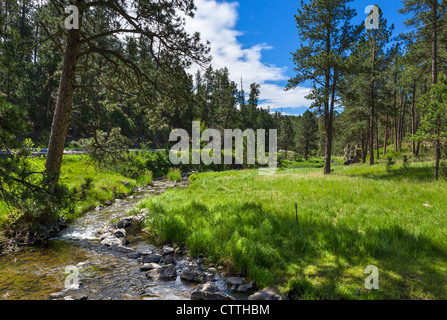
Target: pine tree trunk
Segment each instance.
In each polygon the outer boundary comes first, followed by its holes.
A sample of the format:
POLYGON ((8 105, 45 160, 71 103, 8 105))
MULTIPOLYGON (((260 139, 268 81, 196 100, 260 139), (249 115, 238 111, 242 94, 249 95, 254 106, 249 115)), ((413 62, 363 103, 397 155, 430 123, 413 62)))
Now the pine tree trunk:
POLYGON ((327 129, 326 132, 326 142, 325 151, 324 170, 324 174, 327 175, 331 174, 331 164, 332 144, 332 124, 330 124, 327 129))
MULTIPOLYGON (((416 132, 416 116, 415 103, 416 87, 416 83, 413 83, 413 94, 412 98, 411 117, 411 133, 413 136, 416 132)), ((412 151, 413 155, 416 155, 416 142, 413 138, 412 140, 412 151)))
POLYGON ((401 97, 401 102, 402 106, 401 111, 401 116, 399 134, 399 151, 403 150, 402 149, 402 144, 404 136, 405 128, 405 117, 406 111, 407 97, 403 91, 403 93, 401 97))
POLYGON ((441 157, 441 144, 440 139, 437 139, 435 142, 435 180, 439 180, 439 169, 441 157))
POLYGON ((363 164, 366 163, 366 160, 368 152, 368 132, 362 134, 362 162, 363 164))
POLYGON ((375 130, 376 145, 377 159, 380 159, 380 153, 379 136, 379 123, 377 115, 376 116, 376 132, 375 130))
MULTIPOLYGON (((372 58, 371 73, 370 96, 370 112, 369 135, 369 145, 370 165, 374 165, 374 124, 375 110, 374 77, 375 55, 375 34, 373 35, 372 58)), ((375 32, 375 29, 374 31, 371 32, 375 32)))
POLYGON ((80 47, 80 30, 72 29, 68 31, 68 37, 66 43, 62 65, 62 71, 59 86, 57 101, 53 118, 52 127, 48 148, 48 152, 46 162, 46 173, 49 178, 48 182, 55 184, 58 183, 62 161, 64 148, 70 119, 76 74, 76 66, 78 58, 78 54, 80 47))
POLYGON ((388 120, 389 118, 387 114, 386 117, 386 121, 385 126, 384 139, 383 152, 383 156, 385 157, 387 152, 387 148, 388 132, 388 120))
POLYGON ((396 112, 394 116, 394 147, 396 153, 398 150, 398 119, 397 121, 398 116, 398 112, 396 109, 396 112))

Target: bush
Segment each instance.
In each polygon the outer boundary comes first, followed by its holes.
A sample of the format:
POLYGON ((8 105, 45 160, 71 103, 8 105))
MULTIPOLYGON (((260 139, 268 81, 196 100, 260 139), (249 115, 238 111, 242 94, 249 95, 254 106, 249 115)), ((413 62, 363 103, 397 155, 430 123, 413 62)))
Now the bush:
POLYGON ((95 138, 82 139, 77 142, 73 142, 73 144, 78 146, 87 152, 97 167, 103 169, 113 168, 117 171, 119 171, 120 164, 126 161, 125 155, 129 153, 129 149, 130 141, 125 137, 121 135, 121 129, 117 128, 113 128, 110 133, 108 133, 98 130, 95 134, 95 138))
POLYGON ((142 175, 141 175, 136 179, 138 184, 141 185, 148 185, 152 184, 153 175, 151 171, 147 171, 142 175))
POLYGON ((19 137, 26 132, 28 128, 24 120, 24 114, 15 106, 5 101, 0 97, 0 193, 0 200, 3 213, 6 207, 8 216, 3 218, 4 222, 11 228, 19 227, 26 224, 49 224, 54 223, 60 213, 71 209, 70 195, 67 188, 62 185, 52 185, 45 182, 46 177, 43 166, 33 158, 29 149, 35 147, 30 139, 23 140, 19 137))
POLYGON ((171 181, 177 181, 175 182, 181 181, 182 177, 180 169, 176 168, 171 168, 168 173, 167 176, 168 180, 171 181))

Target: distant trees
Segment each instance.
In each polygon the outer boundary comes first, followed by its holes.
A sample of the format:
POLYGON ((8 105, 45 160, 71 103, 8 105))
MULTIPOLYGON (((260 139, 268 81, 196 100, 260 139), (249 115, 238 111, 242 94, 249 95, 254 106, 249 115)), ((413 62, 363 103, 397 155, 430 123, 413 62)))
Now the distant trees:
POLYGON ((306 161, 308 160, 309 156, 313 151, 318 150, 318 145, 319 135, 318 137, 319 130, 318 121, 315 115, 311 112, 308 109, 303 115, 299 117, 296 123, 295 132, 295 149, 299 154, 303 156, 306 161))
POLYGON ((440 145, 440 141, 447 138, 447 78, 443 73, 439 78, 437 83, 433 85, 427 93, 422 97, 421 102, 418 107, 422 113, 422 119, 420 128, 417 132, 416 137, 418 140, 432 142, 435 147, 435 179, 439 180, 439 167, 441 158, 440 145))
MULTIPOLYGON (((384 19, 382 11, 379 9, 378 29, 374 29, 368 30, 364 29, 352 53, 349 58, 349 73, 344 76, 345 86, 342 95, 342 101, 350 108, 355 106, 361 110, 363 119, 356 118, 362 121, 366 120, 368 123, 363 132, 362 143, 363 149, 368 148, 369 154, 370 165, 374 165, 375 159, 375 148, 379 150, 378 132, 379 128, 378 122, 381 117, 386 106, 386 95, 388 94, 387 81, 387 72, 394 52, 397 50, 395 46, 390 46, 389 43, 394 25, 388 28, 386 19, 384 19)), ((377 152, 377 159, 381 155, 377 152)))
MULTIPOLYGON (((73 3, 79 9, 79 29, 62 30, 58 29, 50 31, 63 34, 65 44, 58 91, 46 163, 46 172, 52 176, 51 183, 57 183, 68 129, 75 90, 83 88, 87 90, 93 87, 106 88, 126 92, 115 87, 115 84, 131 84, 139 86, 143 90, 150 88, 164 92, 169 87, 162 84, 163 77, 158 76, 157 72, 148 73, 138 64, 116 47, 116 34, 138 35, 145 40, 147 49, 151 57, 151 63, 165 74, 176 75, 193 62, 204 63, 208 61, 206 55, 209 49, 199 41, 199 34, 189 35, 185 32, 179 12, 192 17, 194 13, 195 8, 192 0, 184 1, 136 1, 131 4, 124 1, 104 1, 88 2, 84 0, 77 0, 73 3), (83 78, 88 81, 84 83, 78 81, 78 64, 85 62, 84 66, 89 66, 92 60, 99 57, 102 59, 101 70, 111 69, 109 75, 118 75, 122 78, 117 81, 113 78, 106 78, 90 83, 86 73, 83 78)), ((50 5, 63 12, 65 7, 57 1, 50 1, 50 5)))
POLYGON ((292 117, 288 116, 282 116, 280 119, 279 125, 278 140, 278 144, 282 149, 286 151, 286 154, 294 149, 295 149, 295 144, 294 140, 295 132, 292 121, 292 117))
POLYGON ((175 128, 190 128, 191 121, 200 120, 207 128, 274 129, 278 129, 279 147, 284 150, 294 150, 305 158, 317 151, 325 157, 324 173, 330 174, 332 155, 341 155, 347 144, 361 146, 363 162, 373 163, 392 148, 397 152, 411 151, 415 156, 433 147, 436 161, 435 176, 439 176, 438 167, 446 139, 441 135, 428 137, 427 127, 432 115, 436 97, 432 87, 437 84, 440 73, 447 72, 447 52, 446 3, 440 0, 404 0, 400 12, 407 15, 410 32, 392 37, 393 30, 379 9, 379 28, 372 30, 350 24, 356 13, 348 7, 349 0, 303 0, 295 18, 302 46, 293 53, 296 75, 289 80, 286 90, 301 85, 311 86, 312 111, 299 117, 282 115, 262 107, 260 83, 252 83, 244 87, 242 79, 234 82, 227 68, 215 69, 209 66, 208 47, 197 34, 187 35, 180 15, 194 15, 193 0, 88 1, 82 0, 73 1, 80 11, 80 30, 63 28, 67 1, 22 1, 4 0, 0 6, 0 94, 5 101, 19 110, 27 124, 22 138, 30 138, 40 146, 49 146, 46 171, 55 173, 53 182, 57 181, 63 148, 74 141, 111 133, 115 127, 135 145, 149 143, 155 147, 166 147, 170 131, 175 128), (193 77, 186 70, 193 61, 203 66, 193 77))

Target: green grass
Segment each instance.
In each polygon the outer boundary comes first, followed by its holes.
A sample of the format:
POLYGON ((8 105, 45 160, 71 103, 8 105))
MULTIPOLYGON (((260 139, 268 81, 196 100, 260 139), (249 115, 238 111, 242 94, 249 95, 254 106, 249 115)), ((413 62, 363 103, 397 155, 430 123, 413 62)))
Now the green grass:
POLYGON ((147 199, 139 205, 139 209, 146 207, 150 212, 147 226, 153 237, 161 242, 173 242, 186 245, 192 255, 206 255, 215 263, 225 264, 232 272, 241 272, 262 287, 275 286, 283 293, 297 299, 447 299, 447 185, 446 181, 433 182, 433 163, 412 163, 408 170, 402 170, 398 162, 389 175, 383 163, 375 166, 359 165, 349 167, 335 166, 333 176, 323 176, 321 169, 304 168, 283 170, 272 176, 260 176, 256 170, 195 174, 192 184, 186 189, 169 190, 159 197, 147 199), (365 290, 365 267, 375 264, 379 269, 379 290, 365 290), (295 213, 295 202, 298 206, 298 220, 295 213))
MULTIPOLYGON (((61 170, 60 183, 64 184, 70 189, 80 189, 87 179, 92 181, 91 185, 84 193, 85 197, 81 200, 75 201, 74 211, 69 213, 66 217, 71 221, 81 214, 99 205, 104 205, 106 201, 110 201, 130 194, 136 186, 149 185, 153 179, 151 174, 138 177, 136 180, 128 178, 118 173, 111 171, 100 171, 94 165, 89 162, 88 156, 69 155, 65 155, 63 161, 61 170)), ((0 202, 0 228, 8 213, 6 206, 0 202)), ((45 159, 41 158, 33 159, 37 170, 44 171, 45 159)))
POLYGON ((177 182, 182 180, 182 177, 180 169, 176 168, 170 168, 168 174, 167 173, 167 178, 169 181, 173 181, 177 182))

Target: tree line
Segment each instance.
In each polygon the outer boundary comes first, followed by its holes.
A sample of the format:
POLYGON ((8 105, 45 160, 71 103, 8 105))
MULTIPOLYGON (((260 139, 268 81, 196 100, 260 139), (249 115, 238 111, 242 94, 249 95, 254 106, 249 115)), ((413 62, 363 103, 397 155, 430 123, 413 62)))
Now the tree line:
POLYGON ((433 147, 436 161, 435 178, 439 176, 439 164, 445 139, 445 107, 443 90, 447 35, 444 0, 403 0, 400 13, 408 15, 409 32, 393 38, 394 26, 389 23, 380 9, 378 27, 368 31, 363 24, 354 26, 355 11, 349 8, 349 0, 322 0, 302 1, 295 18, 302 46, 293 54, 296 76, 290 79, 286 89, 291 89, 304 83, 311 83, 311 110, 298 117, 288 116, 259 107, 261 86, 253 82, 248 89, 231 80, 228 68, 214 70, 210 65, 209 44, 200 39, 200 34, 187 34, 181 14, 193 17, 195 10, 193 1, 167 0, 157 1, 141 0, 130 3, 124 0, 104 1, 58 1, 4 0, 0 8, 0 92, 5 103, 12 104, 27 122, 28 128, 16 134, 17 138, 31 138, 36 144, 50 147, 45 172, 55 184, 58 180, 63 149, 72 141, 87 137, 96 139, 99 131, 111 132, 116 127, 136 145, 149 142, 158 147, 164 147, 173 128, 189 128, 192 121, 200 119, 208 128, 279 129, 279 148, 299 152, 306 160, 312 153, 325 157, 324 173, 331 174, 331 157, 342 154, 345 144, 361 145, 362 160, 372 165, 391 148, 398 152, 406 142, 410 143, 413 154, 418 155, 424 142, 433 147), (65 8, 72 3, 79 9, 79 29, 64 28, 65 8), (186 71, 194 63, 203 67, 194 76, 186 71))

